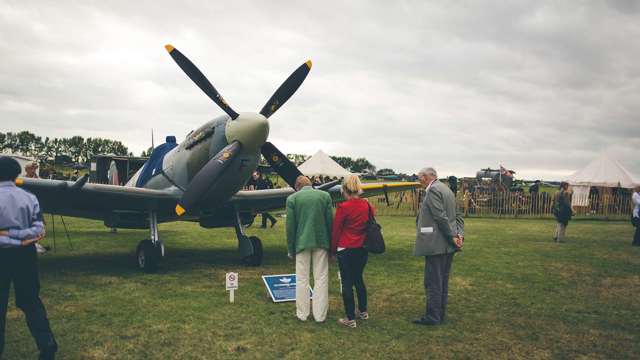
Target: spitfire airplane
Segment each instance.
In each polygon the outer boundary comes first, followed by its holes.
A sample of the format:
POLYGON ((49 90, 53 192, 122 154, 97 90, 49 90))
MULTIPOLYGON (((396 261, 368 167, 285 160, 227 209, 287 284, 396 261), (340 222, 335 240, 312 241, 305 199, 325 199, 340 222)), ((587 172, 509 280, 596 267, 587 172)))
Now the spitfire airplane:
MULTIPOLYGON (((262 264, 262 245, 259 238, 245 235, 244 226, 252 221, 258 212, 285 207, 286 197, 294 192, 293 185, 300 172, 273 144, 267 141, 269 130, 269 119, 298 89, 310 71, 312 63, 307 61, 295 70, 274 93, 259 113, 247 112, 238 113, 231 107, 197 67, 184 55, 171 45, 165 45, 166 49, 175 62, 204 93, 226 113, 206 123, 191 133, 178 145, 173 137, 168 137, 166 143, 156 147, 143 167, 123 186, 88 183, 88 174, 74 182, 54 180, 19 178, 16 184, 37 195, 43 212, 102 220, 107 227, 118 228, 150 229, 150 237, 140 242, 137 247, 136 257, 138 267, 147 272, 154 272, 165 255, 164 242, 159 239, 158 223, 182 220, 197 222, 204 228, 235 227, 242 261, 251 267, 262 264), (257 167, 261 154, 291 188, 248 191, 241 190, 257 167)), ((418 183, 366 183, 364 196, 385 194, 389 191, 402 191, 416 188, 418 183)), ((341 201, 340 186, 336 182, 323 185, 321 189, 329 192, 334 201, 341 201)))

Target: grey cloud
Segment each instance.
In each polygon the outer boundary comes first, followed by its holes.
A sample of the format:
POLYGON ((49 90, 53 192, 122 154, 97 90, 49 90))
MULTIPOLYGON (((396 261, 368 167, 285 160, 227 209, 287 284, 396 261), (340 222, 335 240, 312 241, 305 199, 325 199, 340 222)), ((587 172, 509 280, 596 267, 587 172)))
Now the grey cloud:
POLYGON ((181 138, 191 129, 222 112, 186 78, 161 47, 169 41, 193 59, 237 111, 257 111, 298 64, 312 57, 314 64, 311 74, 296 95, 271 119, 271 140, 288 152, 313 152, 320 147, 330 153, 367 157, 377 166, 412 172, 428 163, 438 166, 441 173, 472 174, 481 167, 503 164, 529 176, 557 178, 584 165, 601 151, 610 150, 631 170, 640 175, 640 164, 634 156, 640 142, 638 127, 640 58, 638 5, 632 1, 598 2, 421 2, 299 2, 294 6, 255 1, 213 2, 200 1, 172 2, 166 1, 54 2, 5 1, 0 6, 0 50, 4 56, 0 77, 0 113, 3 131, 29 130, 46 136, 106 136, 123 140, 136 154, 147 147, 150 127, 159 135, 174 134, 181 138))

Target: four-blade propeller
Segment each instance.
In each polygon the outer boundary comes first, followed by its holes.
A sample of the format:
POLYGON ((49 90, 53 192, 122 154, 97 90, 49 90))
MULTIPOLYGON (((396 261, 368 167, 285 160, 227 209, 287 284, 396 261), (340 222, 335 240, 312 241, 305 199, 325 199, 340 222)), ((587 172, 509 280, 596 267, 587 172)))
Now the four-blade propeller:
MULTIPOLYGON (((242 145, 239 141, 233 141, 207 162, 205 166, 194 176, 176 207, 176 214, 180 216, 197 207, 200 201, 204 198, 224 172, 226 168, 240 152, 242 145)), ((238 113, 232 109, 226 101, 198 68, 185 56, 178 50, 170 45, 165 45, 166 49, 177 64, 196 85, 224 111, 233 121, 240 117, 238 113)), ((307 76, 312 66, 310 59, 296 69, 275 92, 263 107, 259 113, 268 118, 272 115, 295 93, 307 76)), ((266 142, 261 147, 261 153, 273 168, 290 186, 294 187, 296 178, 303 174, 272 143, 266 142)))

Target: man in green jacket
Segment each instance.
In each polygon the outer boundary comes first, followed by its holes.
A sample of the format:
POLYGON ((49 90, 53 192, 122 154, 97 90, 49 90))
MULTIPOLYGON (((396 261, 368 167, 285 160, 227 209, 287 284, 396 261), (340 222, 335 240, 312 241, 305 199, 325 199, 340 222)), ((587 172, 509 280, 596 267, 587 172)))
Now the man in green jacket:
POLYGON ((425 256, 424 283, 427 301, 425 315, 413 323, 421 325, 440 325, 445 319, 448 296, 448 282, 454 253, 462 248, 464 237, 464 222, 461 212, 457 209, 455 196, 449 188, 438 180, 437 173, 433 168, 424 168, 418 173, 419 181, 426 188, 416 223, 416 240, 414 256, 425 256))
POLYGON ((313 301, 313 316, 316 322, 324 322, 328 311, 328 253, 330 245, 333 215, 331 198, 329 194, 323 191, 313 189, 309 178, 299 175, 295 185, 297 192, 289 196, 286 202, 287 216, 286 221, 288 248, 288 254, 291 259, 295 256, 297 281, 296 288, 296 315, 301 321, 306 321, 310 313, 309 285, 310 269, 313 265, 314 288, 313 301))

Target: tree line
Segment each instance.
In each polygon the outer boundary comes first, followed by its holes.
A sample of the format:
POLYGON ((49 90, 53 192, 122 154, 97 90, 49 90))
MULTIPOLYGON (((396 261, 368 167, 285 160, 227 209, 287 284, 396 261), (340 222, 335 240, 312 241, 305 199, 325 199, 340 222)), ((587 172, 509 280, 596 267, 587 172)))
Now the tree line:
POLYGON ((102 154, 112 154, 120 156, 134 156, 122 142, 103 138, 84 138, 80 136, 74 136, 67 138, 51 138, 47 137, 43 138, 28 131, 15 132, 17 133, 10 132, 4 133, 0 132, 0 152, 4 152, 19 153, 25 156, 36 158, 40 162, 52 160, 59 156, 68 156, 75 162, 82 163, 87 162, 93 155, 102 154))
MULTIPOLYGON (((68 156, 72 161, 80 163, 88 162, 94 154, 111 154, 121 156, 134 156, 123 143, 119 141, 101 138, 84 138, 80 136, 74 136, 66 138, 51 138, 38 136, 28 131, 14 132, 0 133, 0 152, 19 153, 23 155, 37 159, 41 162, 53 160, 60 156, 68 156)), ((381 169, 376 172, 376 166, 364 157, 354 158, 343 156, 330 156, 334 161, 347 170, 354 173, 370 173, 380 175, 391 175, 396 173, 391 169, 381 169)), ((288 154, 287 156, 294 164, 299 165, 307 160, 310 156, 299 154, 288 154)), ((143 150, 142 156, 150 156, 152 149, 143 150)))

